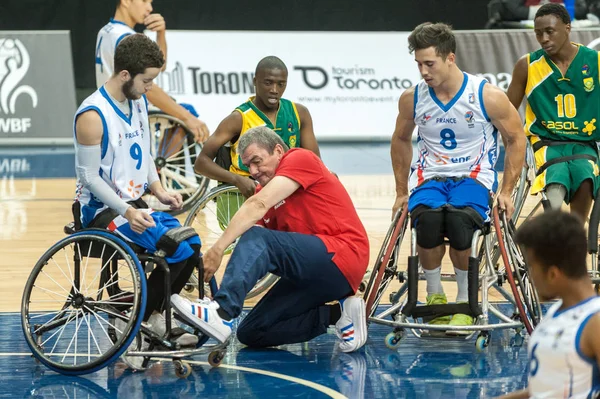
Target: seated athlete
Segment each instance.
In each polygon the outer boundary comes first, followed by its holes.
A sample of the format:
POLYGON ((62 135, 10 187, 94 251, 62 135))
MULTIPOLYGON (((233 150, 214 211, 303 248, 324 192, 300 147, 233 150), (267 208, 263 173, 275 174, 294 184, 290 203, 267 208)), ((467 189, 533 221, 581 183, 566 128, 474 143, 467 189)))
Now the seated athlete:
MULTIPOLYGON (((518 113, 501 90, 487 83, 485 79, 462 72, 455 63, 456 40, 448 25, 427 23, 417 26, 408 38, 410 50, 415 52, 415 58, 423 79, 418 85, 403 92, 399 101, 399 112, 391 145, 391 155, 397 194, 393 212, 407 206, 417 231, 418 254, 427 282, 427 305, 447 304, 447 299, 441 283, 441 262, 446 251, 444 236, 450 241, 450 258, 454 266, 458 289, 456 302, 468 302, 468 263, 474 231, 489 221, 493 197, 498 187, 497 174, 494 168, 498 152, 497 132, 501 134, 506 148, 504 177, 501 191, 497 196, 498 205, 510 217, 514 209, 510 195, 516 182, 525 157, 525 142, 518 113), (412 147, 412 135, 418 125, 418 159, 411 169, 412 147)), ((435 318, 431 324, 471 325, 474 319, 465 313, 435 318)))
POLYGON ((543 48, 522 57, 515 65, 512 80, 507 93, 514 106, 518 108, 526 96, 525 131, 533 148, 538 172, 531 190, 532 194, 545 190, 551 209, 560 209, 563 202, 570 205, 571 211, 578 215, 583 222, 587 220, 593 199, 599 188, 599 170, 597 142, 600 138, 600 132, 596 127, 600 102, 600 89, 595 86, 599 81, 599 56, 597 51, 570 41, 569 35, 571 30, 570 17, 563 4, 548 3, 540 7, 535 16, 534 27, 537 41, 543 48))

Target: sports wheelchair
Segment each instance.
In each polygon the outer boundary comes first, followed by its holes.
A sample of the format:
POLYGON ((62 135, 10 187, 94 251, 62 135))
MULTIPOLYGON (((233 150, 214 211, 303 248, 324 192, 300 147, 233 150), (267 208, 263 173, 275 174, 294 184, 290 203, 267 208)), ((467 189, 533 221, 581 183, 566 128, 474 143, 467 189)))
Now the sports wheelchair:
MULTIPOLYGON (((507 220, 505 213, 500 214, 497 208, 493 208, 493 220, 473 235, 468 267, 468 303, 424 306, 417 304, 418 288, 418 281, 424 279, 424 275, 420 272, 416 241, 416 229, 410 228, 410 234, 408 264, 406 271, 401 271, 398 266, 401 257, 400 248, 408 227, 410 217, 406 208, 396 214, 386 235, 367 284, 364 296, 366 304, 367 321, 392 327, 393 331, 386 336, 385 343, 391 349, 397 349, 407 328, 417 337, 437 337, 439 332, 465 331, 469 333, 464 339, 469 339, 477 333, 476 348, 482 352, 490 343, 490 331, 496 329, 514 329, 522 342, 521 332, 524 327, 529 334, 541 318, 542 312, 536 292, 528 275, 522 252, 513 239, 515 226, 512 220, 507 220), (467 314, 475 318, 472 326, 427 325, 428 320, 457 313, 467 314), (510 318, 490 302, 488 292, 492 287, 515 308, 510 318), (399 290, 389 294, 390 307, 378 313, 378 307, 387 289, 395 278, 401 283, 399 290), (490 313, 499 319, 500 323, 490 324, 490 313), (505 282, 509 283, 511 294, 503 287, 505 282), (481 303, 479 303, 479 290, 481 290, 481 303)), ((452 276, 442 273, 442 281, 453 280, 452 276)))
POLYGON ((174 211, 160 202, 148 191, 143 198, 153 209, 174 214, 182 213, 190 209, 196 201, 202 197, 208 188, 209 179, 195 172, 194 165, 196 159, 202 148, 202 144, 196 143, 193 133, 178 119, 159 111, 149 111, 149 124, 151 131, 151 152, 163 187, 170 192, 179 192, 183 199, 183 205, 181 209, 174 211))
MULTIPOLYGON (((208 360, 213 367, 218 366, 223 358, 228 344, 206 345, 209 337, 194 329, 181 318, 182 327, 200 337, 196 347, 182 348, 175 340, 183 331, 173 328, 170 301, 170 272, 165 257, 175 252, 180 242, 196 235, 193 229, 184 227, 169 230, 157 244, 158 250, 152 254, 132 243, 127 243, 117 235, 103 228, 91 228, 79 229, 74 222, 63 229, 69 235, 50 248, 35 265, 25 286, 21 306, 21 319, 23 332, 34 357, 50 369, 66 375, 80 375, 94 372, 107 366, 120 357, 127 364, 137 370, 146 369, 152 358, 173 359, 177 376, 184 378, 190 374, 191 368, 184 358, 205 353, 209 353, 208 360), (156 267, 163 270, 165 275, 165 303, 166 335, 161 337, 141 323, 146 307, 146 275, 156 267), (147 350, 141 351, 144 339, 150 342, 147 350), (135 365, 131 365, 134 358, 138 359, 135 365), (139 357, 143 358, 140 366, 139 357)), ((200 258, 198 273, 202 275, 202 262, 200 258)))
MULTIPOLYGON (((539 212, 551 209, 551 206, 544 190, 532 195, 537 197, 529 213, 524 216, 520 215, 528 198, 533 196, 529 194, 535 178, 550 166, 562 162, 566 162, 577 159, 586 159, 593 162, 597 162, 600 157, 600 151, 596 158, 586 154, 578 154, 565 157, 556 158, 537 168, 535 160, 535 151, 544 145, 553 145, 569 143, 576 143, 572 141, 559 142, 555 141, 540 140, 532 145, 528 139, 527 143, 526 162, 521 173, 519 181, 513 193, 513 199, 516 210, 513 216, 513 220, 515 224, 526 221, 539 212)), ((598 263, 600 256, 598 252, 598 229, 600 222, 600 203, 597 192, 594 197, 594 201, 591 212, 588 219, 588 252, 591 256, 591 265, 589 273, 597 292, 600 292, 600 272, 598 268, 598 263)))

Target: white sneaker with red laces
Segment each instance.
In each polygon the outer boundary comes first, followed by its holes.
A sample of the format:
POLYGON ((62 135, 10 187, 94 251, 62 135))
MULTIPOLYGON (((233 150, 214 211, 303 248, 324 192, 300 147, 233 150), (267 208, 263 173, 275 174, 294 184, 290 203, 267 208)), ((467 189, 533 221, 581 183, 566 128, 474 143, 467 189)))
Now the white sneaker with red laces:
POLYGON ((174 293, 171 297, 171 304, 173 309, 190 324, 196 327, 209 336, 224 344, 231 334, 233 322, 224 320, 218 315, 219 304, 214 301, 203 300, 198 302, 192 302, 174 293))
POLYGON ((340 318, 335 326, 337 335, 340 340, 339 349, 343 352, 352 352, 357 350, 363 346, 366 342, 367 338, 366 313, 364 299, 352 296, 339 301, 342 312, 340 318))

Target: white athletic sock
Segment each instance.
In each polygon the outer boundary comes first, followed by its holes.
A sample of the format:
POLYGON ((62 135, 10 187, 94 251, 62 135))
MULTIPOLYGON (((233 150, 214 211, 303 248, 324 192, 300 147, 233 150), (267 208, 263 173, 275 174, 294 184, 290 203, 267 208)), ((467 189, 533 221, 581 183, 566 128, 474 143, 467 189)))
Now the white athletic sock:
POLYGON ((456 278, 458 289, 457 295, 456 302, 468 302, 468 271, 459 269, 455 267, 454 270, 455 270, 456 278))
POLYGON ((444 294, 443 288, 441 282, 441 265, 436 268, 431 270, 423 269, 424 271, 427 284, 427 295, 438 294, 444 294))

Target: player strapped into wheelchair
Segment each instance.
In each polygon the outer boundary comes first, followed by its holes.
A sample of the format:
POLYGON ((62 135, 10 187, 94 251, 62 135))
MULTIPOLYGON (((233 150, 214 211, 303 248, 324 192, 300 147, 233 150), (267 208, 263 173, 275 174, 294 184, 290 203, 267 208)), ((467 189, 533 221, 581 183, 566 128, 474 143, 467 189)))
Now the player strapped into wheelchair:
MULTIPOLYGON (((592 210, 588 220, 588 251, 592 256, 592 260, 590 273, 597 288, 600 281, 600 274, 598 270, 598 225, 600 221, 600 201, 597 201, 600 180, 599 165, 600 155, 597 142, 591 141, 564 141, 541 139, 536 136, 531 136, 527 149, 527 161, 518 184, 515 188, 514 193, 515 207, 517 202, 523 205, 530 194, 540 195, 540 199, 529 214, 521 218, 526 220, 532 217, 541 208, 545 210, 552 209, 560 209, 563 201, 568 205, 577 191, 586 180, 591 180, 591 195, 593 202, 592 210)), ((512 218, 517 222, 517 216, 512 218)))
MULTIPOLYGON (((115 215, 111 209, 100 212, 86 228, 81 228, 79 203, 75 202, 73 208, 75 222, 65 226, 66 237, 49 249, 36 264, 27 282, 22 299, 22 325, 26 340, 36 358, 51 369, 64 374, 76 375, 94 372, 108 365, 120 357, 132 368, 141 370, 147 368, 150 357, 174 359, 176 373, 182 377, 188 376, 192 368, 181 358, 209 352, 209 362, 215 366, 221 362, 226 344, 206 346, 208 338, 185 321, 181 328, 173 328, 170 299, 172 283, 167 259, 175 254, 182 243, 198 235, 191 227, 178 227, 167 230, 158 241, 154 253, 125 240, 109 229, 115 215), (146 274, 158 270, 164 272, 164 331, 142 322, 147 308, 147 289, 146 274), (198 339, 194 346, 184 348, 178 339, 184 333, 192 332, 198 339)), ((142 200, 129 202, 135 208, 147 207, 142 200)), ((198 270, 202 279, 202 261, 199 257, 198 270)))
MULTIPOLYGON (((519 332, 524 326, 529 333, 540 318, 541 310, 535 292, 528 278, 521 250, 513 243, 514 225, 495 207, 491 221, 485 221, 480 208, 452 206, 452 199, 442 206, 432 207, 411 204, 411 199, 419 195, 418 189, 412 193, 407 206, 396 214, 385 238, 370 277, 365 294, 368 321, 393 327, 393 331, 386 338, 386 345, 394 350, 399 344, 406 328, 418 337, 433 336, 462 335, 468 339, 477 333, 476 347, 481 350, 489 344, 489 331, 494 329, 511 328, 519 332), (421 270, 417 247, 436 248, 444 244, 444 236, 448 237, 448 245, 456 251, 470 250, 468 261, 466 298, 450 304, 440 298, 439 292, 429 296, 426 306, 417 304, 418 290, 418 281, 424 279, 425 273, 421 270), (488 291, 493 287, 515 307, 512 315, 506 315, 488 301, 488 291), (410 225, 410 250, 406 272, 399 269, 401 259, 400 250, 403 238, 410 225), (390 293, 391 307, 384 309, 377 309, 391 282, 396 278, 401 282, 400 290, 390 293), (473 323, 448 323, 448 316, 459 314, 463 320, 472 318, 473 323), (499 319, 500 323, 490 324, 490 313, 499 319), (511 288, 512 296, 505 290, 503 285, 507 280, 511 288), (480 288, 482 301, 478 301, 480 288)), ((444 185, 475 184, 466 192, 471 192, 478 182, 468 178, 435 178, 431 184, 440 188, 444 185)), ((452 275, 441 275, 443 281, 451 279, 452 275)), ((426 188, 428 180, 418 186, 426 188)))

